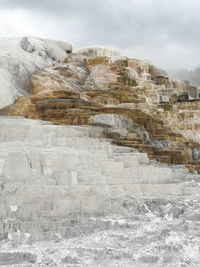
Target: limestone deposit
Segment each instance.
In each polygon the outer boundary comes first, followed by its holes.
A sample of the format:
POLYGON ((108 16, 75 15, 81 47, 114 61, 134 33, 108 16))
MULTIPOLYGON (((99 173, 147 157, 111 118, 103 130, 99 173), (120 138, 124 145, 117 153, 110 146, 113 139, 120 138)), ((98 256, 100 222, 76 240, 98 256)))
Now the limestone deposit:
POLYGON ((57 62, 63 61, 72 50, 72 46, 68 43, 57 41, 42 39, 34 37, 25 37, 21 38, 10 39, 2 38, 0 40, 0 66, 1 86, 0 109, 11 104, 20 96, 30 94, 30 78, 33 73, 46 67, 54 64, 57 62))
POLYGON ((63 126, 58 126, 39 121, 5 117, 0 119, 1 128, 0 135, 0 196, 1 200, 0 211, 0 237, 3 241, 0 245, 0 266, 88 266, 88 264, 102 266, 116 266, 120 264, 128 266, 172 266, 180 263, 184 264, 190 261, 195 266, 199 255, 198 246, 200 241, 196 230, 199 222, 199 204, 200 192, 199 175, 189 173, 184 166, 171 166, 149 160, 147 154, 140 153, 137 149, 114 145, 110 139, 103 138, 103 127, 63 126), (195 249, 191 255, 185 254, 191 246, 195 249))
POLYGON ((38 39, 26 38, 20 41, 20 46, 35 59, 41 59, 43 64, 27 73, 29 87, 25 87, 26 95, 17 98, 13 104, 9 105, 12 101, 5 102, 0 112, 0 266, 30 267, 61 266, 75 267, 90 266, 178 267, 199 266, 200 250, 199 226, 200 172, 200 109, 199 88, 169 77, 166 72, 155 67, 149 62, 120 56, 116 51, 99 48, 85 48, 72 53, 71 45, 38 39))
MULTIPOLYGON (((191 171, 200 171, 198 151, 200 146, 200 102, 198 97, 192 98, 191 86, 186 82, 182 82, 167 76, 165 72, 159 69, 147 62, 135 59, 130 59, 126 57, 103 56, 104 50, 91 49, 85 49, 79 54, 72 54, 66 59, 64 63, 59 63, 33 74, 31 78, 32 94, 26 97, 19 98, 15 104, 1 111, 1 115, 13 115, 21 116, 32 119, 40 119, 53 122, 57 124, 74 125, 104 125, 104 133, 105 137, 111 138, 116 144, 135 148, 142 152, 146 152, 149 158, 161 162, 172 164, 183 164, 191 171), (105 118, 116 115, 121 119, 131 122, 127 125, 119 128, 105 123, 105 118), (94 53, 100 53, 101 55, 93 57, 94 53), (101 121, 96 117, 104 119, 101 121)), ((200 90, 196 86, 196 91, 200 90)))

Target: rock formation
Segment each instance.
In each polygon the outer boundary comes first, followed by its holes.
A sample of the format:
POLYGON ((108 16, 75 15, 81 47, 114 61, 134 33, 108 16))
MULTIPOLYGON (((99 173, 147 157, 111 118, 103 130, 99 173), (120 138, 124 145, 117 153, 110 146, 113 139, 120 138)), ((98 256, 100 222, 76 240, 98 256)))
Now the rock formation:
POLYGON ((33 37, 22 37, 24 38, 8 39, 0 39, 0 64, 1 86, 0 109, 11 104, 15 101, 17 97, 28 94, 30 89, 30 85, 29 84, 31 75, 35 72, 45 68, 45 67, 50 66, 58 62, 63 61, 67 56, 67 54, 72 52, 72 46, 69 44, 64 42, 41 39, 33 37))
POLYGON ((134 59, 129 59, 125 57, 115 57, 100 56, 90 57, 77 54, 71 54, 63 63, 59 63, 33 74, 31 79, 32 95, 17 100, 15 104, 1 111, 1 115, 13 115, 22 116, 32 119, 40 119, 50 121, 57 124, 78 125, 96 125, 105 124, 105 116, 116 115, 125 120, 131 121, 131 124, 113 130, 109 125, 105 125, 104 135, 112 139, 119 145, 133 147, 137 149, 141 152, 146 152, 150 158, 162 162, 172 164, 184 164, 192 171, 200 171, 199 157, 197 152, 200 146, 200 122, 199 118, 200 114, 199 107, 200 103, 198 99, 192 99, 183 96, 189 96, 191 87, 186 83, 167 77, 165 73, 157 69, 152 65, 147 62, 134 59), (102 121, 96 118, 104 118, 102 121))
POLYGON ((76 54, 78 54, 89 57, 103 56, 116 57, 120 56, 120 52, 116 50, 106 48, 102 47, 88 47, 86 48, 82 48, 75 51, 76 54))
POLYGON ((188 83, 168 77, 166 73, 148 62, 119 56, 115 52, 98 48, 83 49, 72 53, 70 44, 32 38, 17 40, 16 65, 6 59, 1 70, 17 75, 12 79, 5 78, 7 86, 3 92, 2 106, 6 106, 0 112, 0 231, 0 266, 53 266, 138 266, 143 267, 168 266, 199 266, 199 230, 200 168, 200 102, 195 89, 188 83), (26 89, 26 95, 20 97, 10 106, 21 89, 26 89), (28 71, 21 74, 21 68, 14 68, 22 62, 28 71), (30 60, 20 56, 23 50, 30 60), (22 83, 28 79, 29 87, 22 83), (11 80, 16 88, 11 90, 11 80), (27 68, 32 61, 34 68, 27 68))
MULTIPOLYGON (((103 138, 103 127, 58 126, 48 123, 20 118, 7 118, 0 118, 1 129, 0 134, 0 197, 1 201, 0 210, 0 238, 8 241, 0 244, 0 265, 7 266, 33 266, 88 266, 88 257, 91 265, 108 266, 114 266, 119 263, 123 266, 157 266, 158 262, 163 266, 173 265, 190 261, 195 266, 198 260, 196 252, 189 256, 185 253, 189 248, 198 245, 199 238, 197 232, 199 220, 199 202, 200 194, 199 175, 189 173, 184 166, 172 166, 148 160, 147 154, 139 152, 133 148, 113 145, 111 140, 103 138), (191 240, 191 234, 196 238, 191 240)), ((115 126, 120 127, 125 125, 119 123, 119 118, 115 117, 107 120, 100 118, 103 122, 109 124, 111 119, 115 126)))

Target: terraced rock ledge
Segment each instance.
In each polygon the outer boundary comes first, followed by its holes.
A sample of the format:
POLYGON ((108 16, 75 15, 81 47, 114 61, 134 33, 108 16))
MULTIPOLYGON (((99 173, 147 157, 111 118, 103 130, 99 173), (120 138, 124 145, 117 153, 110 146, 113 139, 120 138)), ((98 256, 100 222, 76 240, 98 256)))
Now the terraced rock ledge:
MULTIPOLYGON (((21 116, 31 119, 38 119, 52 122, 56 124, 67 125, 96 125, 98 120, 98 125, 104 126, 104 133, 106 138, 112 138, 117 145, 135 148, 142 152, 147 153, 149 158, 163 163, 184 165, 192 172, 200 172, 200 102, 199 97, 192 98, 191 87, 187 82, 182 82, 166 76, 164 76, 163 72, 152 65, 142 61, 126 58, 115 58, 104 56, 89 57, 78 54, 72 54, 62 63, 56 64, 52 67, 47 68, 43 71, 39 72, 33 74, 31 79, 32 91, 32 95, 20 98, 12 105, 0 111, 0 115, 21 116), (116 120, 128 121, 128 124, 110 125, 110 121, 118 117, 116 120), (103 118, 102 121, 98 118, 103 118)), ((195 86, 197 95, 200 89, 195 86)))
MULTIPOLYGON (((93 126, 86 127, 80 126, 61 126, 30 119, 2 117, 0 121, 1 126, 0 137, 0 184, 1 211, 0 232, 1 240, 8 240, 1 243, 0 248, 0 265, 5 266, 88 266, 87 264, 102 266, 115 266, 120 263, 124 266, 153 266, 161 262, 165 266, 172 266, 178 262, 185 264, 188 260, 185 249, 192 245, 198 246, 200 239, 195 230, 199 223, 199 204, 200 192, 199 175, 190 173, 183 165, 168 165, 149 160, 146 153, 140 153, 137 149, 114 145, 111 140, 103 137, 103 127, 93 126), (158 250, 164 251, 158 255, 158 250), (193 238, 188 239, 192 233, 193 238), (170 244, 170 238, 174 239, 170 244)), ((196 254, 190 257, 190 261, 195 264, 196 254)))
POLYGON ((2 65, 2 72, 15 62, 14 67, 6 70, 5 83, 1 100, 0 121, 0 266, 15 267, 37 267, 54 266, 82 267, 86 266, 113 267, 119 266, 134 267, 199 267, 200 251, 200 237, 199 233, 200 219, 200 145, 200 87, 168 77, 167 73, 144 61, 119 56, 116 51, 96 48, 82 49, 72 54, 72 46, 67 43, 34 38, 17 39, 17 50, 13 49, 12 39, 9 43, 9 64, 2 65), (36 63, 30 68, 28 58, 36 63), (18 98, 19 93, 25 95, 18 98), (12 71, 15 75, 13 80, 12 71))

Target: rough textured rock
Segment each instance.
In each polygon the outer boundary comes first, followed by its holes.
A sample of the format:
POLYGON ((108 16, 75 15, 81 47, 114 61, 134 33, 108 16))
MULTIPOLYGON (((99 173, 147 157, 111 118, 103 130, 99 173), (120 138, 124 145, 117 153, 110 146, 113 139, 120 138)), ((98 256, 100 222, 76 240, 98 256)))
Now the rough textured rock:
POLYGON ((13 103, 16 98, 22 95, 27 95, 30 91, 30 78, 33 73, 40 70, 52 65, 56 62, 64 61, 68 54, 72 52, 72 46, 69 44, 64 42, 49 40, 32 37, 22 37, 24 38, 8 39, 0 38, 0 68, 1 82, 1 86, 0 109, 13 103))
POLYGON ((199 204, 200 194, 199 175, 189 173, 184 166, 170 166, 149 160, 146 153, 139 153, 136 149, 112 145, 111 140, 103 138, 103 127, 58 126, 45 122, 15 118, 1 117, 0 122, 1 127, 0 136, 0 238, 4 240, 0 244, 0 265, 5 266, 86 266, 90 265, 107 266, 153 266, 176 266, 190 262, 192 267, 198 264, 199 257, 199 204))
POLYGON ((95 120, 99 116, 119 116, 126 121, 131 121, 132 126, 125 126, 126 131, 118 130, 112 131, 105 127, 105 135, 114 140, 116 144, 124 146, 134 147, 140 151, 148 153, 148 158, 171 164, 184 164, 192 171, 200 171, 200 164, 193 152, 200 147, 200 124, 199 99, 193 100, 183 97, 185 93, 190 87, 187 83, 176 80, 166 76, 164 72, 157 69, 147 62, 125 57, 120 57, 116 58, 105 56, 99 56, 91 57, 75 54, 71 54, 64 63, 60 63, 48 68, 41 72, 37 72, 32 75, 31 83, 32 87, 32 95, 17 100, 15 104, 1 111, 0 114, 5 115, 15 115, 33 119, 40 119, 49 121, 60 124, 77 125, 90 125, 96 123, 95 120), (170 145, 160 145, 161 143, 170 145))
POLYGON ((112 128, 117 129, 124 128, 128 128, 132 127, 132 121, 130 120, 126 120, 121 116, 114 114, 98 114, 94 116, 94 124, 97 125, 102 125, 112 128))
POLYGON ((26 267, 65 266, 127 266, 154 267, 191 266, 195 267, 199 265, 200 177, 197 173, 200 169, 200 102, 198 98, 199 88, 171 78, 148 62, 119 56, 115 52, 98 48, 83 49, 76 54, 71 54, 71 46, 65 43, 33 38, 24 38, 16 40, 7 40, 8 45, 5 51, 5 42, 0 42, 1 49, 0 56, 0 71, 3 75, 1 106, 12 102, 16 91, 24 95, 23 89, 30 89, 29 95, 18 98, 14 104, 1 110, 0 125, 0 266, 26 267), (9 56, 4 51, 12 52, 9 56), (13 44, 17 48, 13 52, 13 44))

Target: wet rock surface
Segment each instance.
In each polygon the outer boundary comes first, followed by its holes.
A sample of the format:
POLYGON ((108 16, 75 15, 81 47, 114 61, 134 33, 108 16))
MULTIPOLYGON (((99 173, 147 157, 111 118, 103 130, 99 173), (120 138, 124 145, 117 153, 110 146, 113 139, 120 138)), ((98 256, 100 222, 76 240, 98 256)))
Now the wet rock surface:
MULTIPOLYGON (((0 265, 5 266, 102 266, 185 266, 195 266, 199 260, 200 190, 200 180, 199 175, 189 173, 184 166, 172 166, 149 160, 146 153, 140 153, 134 148, 113 145, 111 140, 103 138, 104 127, 62 126, 35 120, 28 120, 21 118, 1 117, 0 122, 1 126, 0 137, 0 219, 0 265)), ((112 132, 117 130, 110 128, 112 132)))
POLYGON ((8 263, 8 259, 18 259, 15 264, 19 263, 19 266, 108 266, 133 266, 137 267, 142 266, 152 266, 156 267, 162 266, 166 267, 185 266, 195 267, 199 265, 200 251, 200 240, 199 229, 200 219, 197 215, 200 211, 200 206, 198 201, 164 201, 160 199, 152 201, 148 200, 139 201, 134 199, 127 199, 124 201, 129 202, 129 208, 124 215, 117 214, 113 215, 92 217, 88 218, 88 233, 83 233, 75 238, 50 242, 39 242, 30 244, 17 245, 11 242, 3 242, 0 246, 0 253, 6 260, 1 259, 0 263, 4 262, 4 266, 18 266, 18 265, 12 265, 12 260, 8 263), (16 252, 7 252, 11 250, 16 252))
POLYGON ((36 263, 37 257, 36 255, 30 253, 22 252, 8 252, 0 251, 0 266, 22 264, 26 264, 30 263, 31 264, 36 263))

